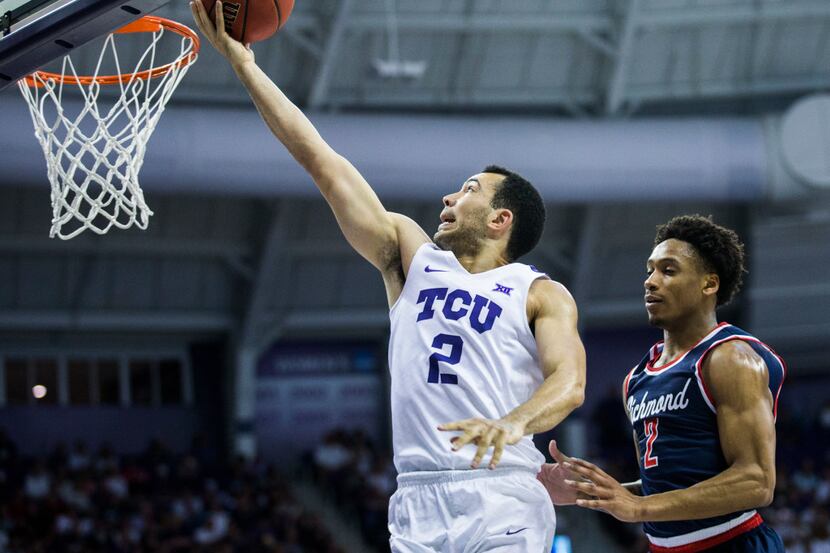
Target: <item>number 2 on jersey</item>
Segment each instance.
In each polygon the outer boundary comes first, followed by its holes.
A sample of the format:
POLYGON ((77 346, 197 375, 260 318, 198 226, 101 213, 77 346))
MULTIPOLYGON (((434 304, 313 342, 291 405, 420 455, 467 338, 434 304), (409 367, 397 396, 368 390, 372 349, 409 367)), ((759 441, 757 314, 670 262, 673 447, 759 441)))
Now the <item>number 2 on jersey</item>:
POLYGON ((450 345, 450 351, 448 356, 438 351, 429 356, 429 366, 428 383, 454 384, 458 384, 458 378, 456 374, 448 373, 441 373, 439 366, 439 362, 443 362, 453 366, 461 360, 463 345, 462 337, 455 335, 439 334, 433 340, 432 347, 439 350, 443 350, 446 345, 450 345))
POLYGON ((652 418, 644 421, 645 432, 647 440, 646 441, 646 450, 644 455, 643 464, 644 468, 647 469, 658 466, 658 457, 653 455, 653 447, 658 435, 658 418, 652 418))

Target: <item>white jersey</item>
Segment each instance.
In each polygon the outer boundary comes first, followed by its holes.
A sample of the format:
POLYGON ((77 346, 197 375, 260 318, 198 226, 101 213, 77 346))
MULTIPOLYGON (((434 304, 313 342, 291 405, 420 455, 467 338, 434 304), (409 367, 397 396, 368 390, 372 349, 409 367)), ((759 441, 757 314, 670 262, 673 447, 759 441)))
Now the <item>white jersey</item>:
MULTIPOLYGON (((438 424, 471 418, 499 419, 530 398, 543 381, 535 340, 527 321, 526 302, 530 286, 534 280, 547 277, 526 264, 515 263, 471 275, 452 254, 428 242, 419 248, 413 258, 401 295, 390 310, 391 328, 389 356, 394 463, 399 474, 417 471, 455 470, 470 469, 473 453, 471 446, 453 454, 450 445, 451 433, 437 430, 438 424)), ((544 459, 528 435, 516 444, 505 447, 500 467, 524 467, 538 472, 544 459)))

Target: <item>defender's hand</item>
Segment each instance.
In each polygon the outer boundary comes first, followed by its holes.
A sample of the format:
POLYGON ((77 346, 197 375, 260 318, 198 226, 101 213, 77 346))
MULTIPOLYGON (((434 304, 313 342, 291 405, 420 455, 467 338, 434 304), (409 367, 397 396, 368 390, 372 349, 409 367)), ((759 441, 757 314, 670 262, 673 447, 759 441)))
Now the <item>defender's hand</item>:
POLYGON ((565 482, 570 481, 577 481, 581 479, 577 473, 565 467, 565 464, 574 460, 560 452, 555 441, 551 440, 549 444, 549 451, 556 462, 543 464, 536 478, 543 484, 555 505, 574 505, 578 499, 591 499, 587 496, 577 491, 565 482))
POLYGON ((585 481, 566 480, 566 484, 574 490, 591 497, 588 499, 577 498, 576 504, 582 507, 605 512, 624 522, 643 522, 642 513, 642 507, 643 497, 634 495, 626 489, 615 479, 593 464, 581 459, 574 458, 562 464, 568 469, 572 471, 585 481))
POLYGON ((211 21, 201 0, 191 0, 190 5, 193 16, 201 32, 219 53, 228 59, 231 64, 235 66, 254 61, 254 55, 249 45, 244 45, 228 35, 225 29, 224 18, 221 1, 215 2, 215 24, 211 21))
POLYGON ((453 451, 457 451, 470 442, 478 446, 476 454, 471 464, 471 468, 477 469, 490 446, 495 448, 488 469, 494 469, 500 461, 505 445, 517 444, 524 435, 524 427, 516 423, 510 422, 504 419, 496 420, 475 418, 440 425, 438 429, 442 431, 462 431, 463 435, 450 439, 453 446, 453 451))

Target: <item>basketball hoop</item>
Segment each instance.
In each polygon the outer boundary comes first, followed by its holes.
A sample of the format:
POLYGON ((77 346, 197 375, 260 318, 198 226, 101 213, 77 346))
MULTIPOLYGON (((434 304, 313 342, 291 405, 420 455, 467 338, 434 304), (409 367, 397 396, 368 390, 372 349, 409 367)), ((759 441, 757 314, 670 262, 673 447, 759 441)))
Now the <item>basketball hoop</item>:
POLYGON ((180 23, 154 16, 146 16, 106 36, 92 76, 79 76, 69 55, 64 57, 60 73, 38 71, 17 83, 29 107, 37 136, 46 157, 53 212, 50 236, 68 240, 88 229, 103 235, 112 227, 126 229, 134 225, 145 230, 152 212, 146 205, 138 180, 148 141, 158 122, 167 102, 189 68, 197 59, 200 43, 195 32, 180 23), (117 51, 117 36, 146 33, 151 41, 131 71, 122 72, 117 51), (165 36, 180 37, 176 59, 164 65, 156 65, 156 47, 165 36), (78 113, 67 114, 62 105, 65 89, 79 90, 84 104, 78 113), (101 86, 116 86, 119 93, 110 106, 98 106, 101 86), (105 60, 115 66, 115 74, 101 75, 105 60))

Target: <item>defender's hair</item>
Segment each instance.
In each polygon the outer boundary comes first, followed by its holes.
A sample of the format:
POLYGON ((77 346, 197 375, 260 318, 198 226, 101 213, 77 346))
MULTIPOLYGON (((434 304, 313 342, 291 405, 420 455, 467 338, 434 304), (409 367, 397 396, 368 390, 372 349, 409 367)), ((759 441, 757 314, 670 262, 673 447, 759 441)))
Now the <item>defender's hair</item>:
POLYGON ((736 233, 713 222, 711 216, 707 217, 696 214, 675 217, 663 225, 658 225, 654 245, 669 239, 681 240, 691 245, 699 256, 706 270, 716 273, 721 281, 717 296, 717 306, 728 304, 741 288, 743 281, 743 274, 747 272, 745 268, 745 249, 736 233))

